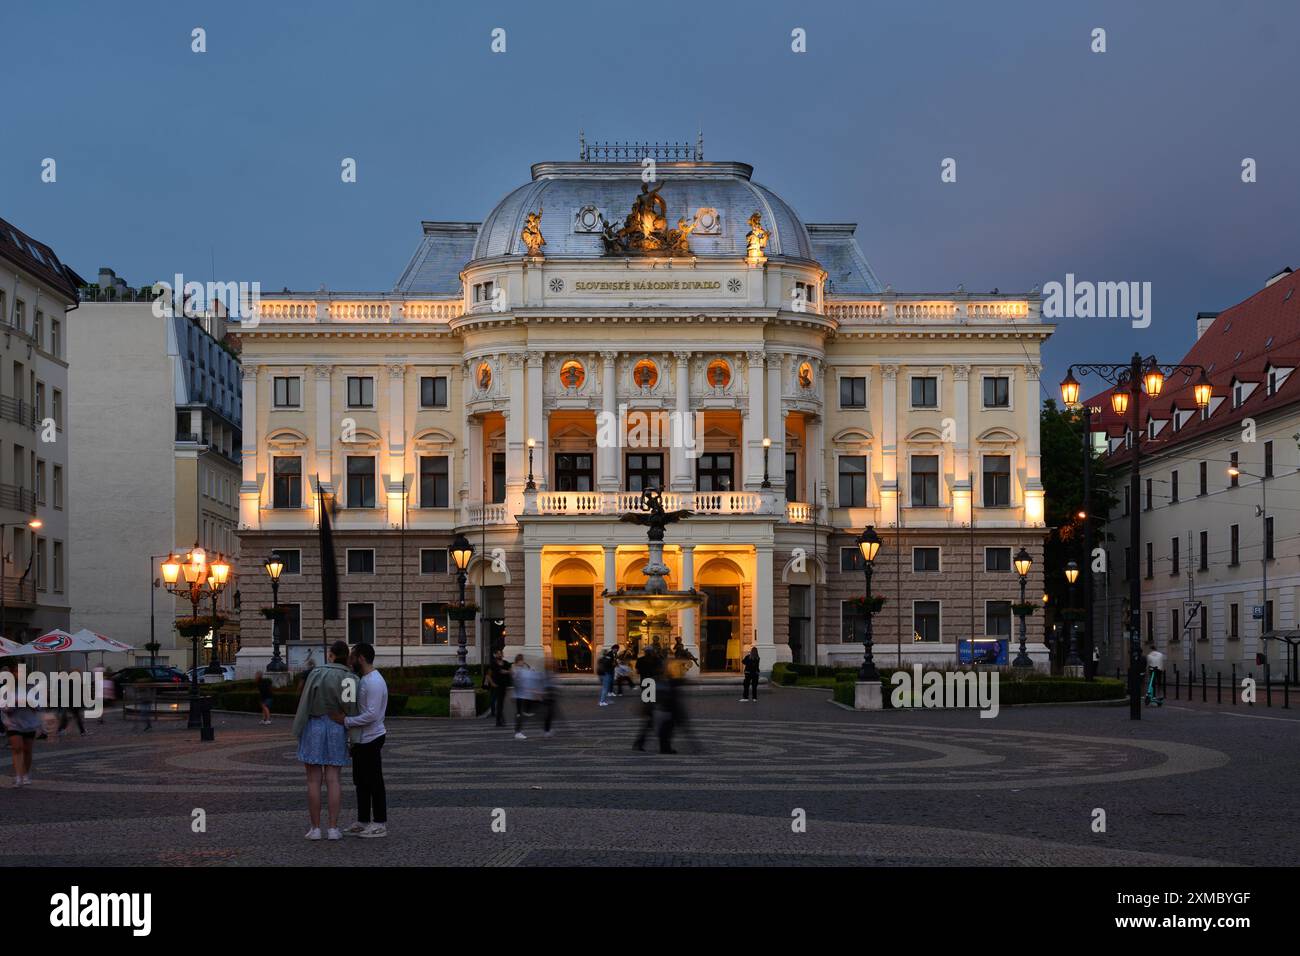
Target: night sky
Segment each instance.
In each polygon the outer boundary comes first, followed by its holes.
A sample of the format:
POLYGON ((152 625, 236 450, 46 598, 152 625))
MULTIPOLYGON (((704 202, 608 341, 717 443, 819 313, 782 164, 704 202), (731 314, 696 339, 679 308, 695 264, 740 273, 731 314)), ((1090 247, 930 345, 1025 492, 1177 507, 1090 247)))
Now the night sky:
POLYGON ((706 159, 744 161, 808 221, 857 221, 861 245, 881 279, 899 291, 1022 290, 1066 278, 1152 282, 1154 321, 1143 331, 1120 319, 1065 319, 1047 347, 1044 383, 1052 395, 1068 361, 1122 359, 1135 348, 1175 361, 1193 340, 1195 311, 1224 309, 1259 289, 1269 274, 1300 261, 1300 137, 1293 106, 1300 76, 1294 2, 867 3, 767 2, 546 3, 169 0, 17 4, 0 9, 1 74, 11 105, 0 125, 0 215, 47 243, 88 280, 105 264, 137 287, 179 271, 197 279, 262 282, 263 290, 389 290, 420 239, 420 219, 478 220, 540 160, 576 159, 579 127, 590 140, 693 141, 702 126, 706 159), (341 182, 342 158, 357 159, 358 182, 341 182), (957 183, 940 182, 941 161, 957 160, 957 183), (190 51, 194 27, 206 29, 207 53, 190 51), (45 157, 57 160, 57 183, 40 181, 45 157), (491 30, 506 30, 506 53, 491 53, 491 30), (1256 159, 1258 182, 1242 183, 1241 162, 1256 159), (807 32, 807 53, 790 51, 795 27, 807 32), (1105 28, 1107 53, 1090 51, 1096 27, 1105 28))

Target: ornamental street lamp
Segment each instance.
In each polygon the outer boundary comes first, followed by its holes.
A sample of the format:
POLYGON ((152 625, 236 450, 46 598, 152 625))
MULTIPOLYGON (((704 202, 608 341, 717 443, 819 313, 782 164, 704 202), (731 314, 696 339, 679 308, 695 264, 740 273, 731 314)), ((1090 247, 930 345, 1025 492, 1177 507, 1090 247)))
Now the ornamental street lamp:
POLYGON ((865 581, 864 608, 866 612, 866 625, 864 637, 864 658, 858 679, 862 681, 879 681, 879 675, 873 660, 873 631, 874 601, 871 591, 871 583, 874 561, 881 546, 881 540, 873 526, 868 525, 857 540, 863 561, 865 581))
POLYGON ((192 614, 188 629, 192 645, 192 660, 190 702, 188 728, 195 728, 201 725, 199 709, 198 670, 199 605, 203 594, 202 589, 209 575, 206 552, 196 543, 183 560, 173 552, 162 562, 161 571, 166 590, 175 596, 187 598, 191 602, 192 614))
POLYGON ((287 665, 280 653, 281 634, 278 601, 278 591, 280 577, 284 569, 284 564, 278 552, 273 552, 264 563, 264 569, 271 582, 272 592, 272 632, 273 656, 267 667, 267 672, 282 672, 287 670, 287 665))
POLYGON ((535 491, 536 487, 534 475, 534 457, 535 439, 530 437, 527 441, 528 454, 529 458, 529 467, 526 485, 525 486, 525 491, 535 491))
POLYGON ((467 667, 467 644, 465 602, 465 596, 467 577, 467 569, 473 554, 473 547, 462 533, 452 542, 451 555, 457 569, 457 580, 459 588, 459 601, 462 609, 458 615, 458 664, 451 687, 461 689, 473 687, 467 667))
MULTIPOLYGON (((1077 622, 1072 618, 1068 621, 1069 629, 1069 641, 1067 658, 1065 662, 1065 667, 1082 667, 1082 662, 1078 656, 1077 635, 1077 622)), ((1075 584, 1080 573, 1078 566, 1073 560, 1066 564, 1064 573, 1069 586, 1069 600, 1071 615, 1077 612, 1075 597, 1075 584)))
MULTIPOLYGON (((1014 558, 1013 564, 1016 572, 1019 576, 1020 594, 1020 602, 1023 612, 1026 602, 1026 593, 1027 577, 1032 565, 1032 557, 1023 546, 1014 558)), ((1019 651, 1013 663, 1014 667, 1033 668, 1032 660, 1027 653, 1026 640, 1026 614, 1022 612, 1019 616, 1019 651)))
POLYGON ((219 552, 216 559, 210 565, 210 571, 207 582, 210 593, 212 609, 212 651, 209 664, 206 670, 207 674, 221 674, 222 670, 218 650, 218 641, 217 634, 220 622, 217 605, 219 593, 227 585, 231 568, 229 564, 219 552))
MULTIPOLYGON (((1069 404, 1078 404, 1078 383, 1073 374, 1077 370, 1082 375, 1095 374, 1113 386, 1110 396, 1113 411, 1119 416, 1130 415, 1129 428, 1131 436, 1130 495, 1130 543, 1135 555, 1141 541, 1140 472, 1141 467, 1140 416, 1140 396, 1144 390, 1152 400, 1162 392, 1167 375, 1185 374, 1189 380, 1195 372, 1200 375, 1192 390, 1196 406, 1202 410, 1209 406, 1213 391, 1204 368, 1195 364, 1160 365, 1153 356, 1144 359, 1136 352, 1127 363, 1093 363, 1071 365, 1061 385, 1063 399, 1069 404)), ((1129 658, 1128 683, 1131 720, 1141 719, 1141 683, 1142 657, 1140 643, 1141 599, 1140 574, 1131 575, 1129 601, 1129 658)))
MULTIPOLYGON (((6 637, 5 604, 5 563, 3 551, 3 544, 6 532, 11 525, 3 522, 0 526, 0 638, 6 637)), ((39 529, 44 525, 40 518, 33 518, 25 523, 26 527, 34 531, 39 529)))
POLYGON ((769 477, 769 452, 772 442, 771 437, 764 437, 762 443, 764 454, 764 473, 761 488, 767 489, 772 488, 769 477))

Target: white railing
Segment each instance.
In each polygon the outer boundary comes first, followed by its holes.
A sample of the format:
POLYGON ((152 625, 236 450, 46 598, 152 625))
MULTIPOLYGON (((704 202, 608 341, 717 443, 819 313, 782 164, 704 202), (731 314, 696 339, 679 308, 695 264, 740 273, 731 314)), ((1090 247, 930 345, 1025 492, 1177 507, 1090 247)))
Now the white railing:
POLYGON ((391 319, 392 312, 390 303, 383 301, 330 301, 329 306, 329 313, 331 321, 348 321, 381 322, 391 319))
POLYGON ((542 514, 602 514, 603 494, 596 492, 543 492, 538 495, 538 511, 542 514))
POLYGON ((461 298, 438 300, 368 299, 286 299, 262 298, 257 304, 257 314, 261 321, 324 321, 384 324, 395 321, 416 322, 448 322, 461 314, 462 302, 461 298))
POLYGON ((453 300, 441 301, 406 301, 402 303, 402 316, 405 321, 449 321, 462 313, 462 300, 458 298, 453 300))
POLYGON ((263 321, 290 320, 315 320, 317 313, 317 307, 315 301, 297 300, 274 300, 262 299, 256 308, 259 319, 263 321))
POLYGON ((812 503, 798 502, 787 502, 787 521, 790 523, 812 523, 815 515, 815 507, 812 503))
MULTIPOLYGON (((542 514, 580 515, 585 514, 614 515, 645 510, 639 492, 541 492, 538 497, 538 512, 542 514)), ((697 492, 665 492, 662 497, 663 507, 669 511, 685 509, 701 515, 750 514, 761 513, 763 496, 756 492, 735 491, 723 492, 697 492)))
POLYGON ((467 515, 468 523, 475 524, 503 524, 508 523, 508 515, 506 503, 480 504, 470 504, 467 508, 467 515))
POLYGON ((973 324, 1024 321, 1030 318, 1030 302, 1026 299, 1005 299, 977 301, 897 301, 887 299, 879 301, 831 302, 826 305, 825 314, 841 323, 870 322, 889 323, 936 323, 973 324))

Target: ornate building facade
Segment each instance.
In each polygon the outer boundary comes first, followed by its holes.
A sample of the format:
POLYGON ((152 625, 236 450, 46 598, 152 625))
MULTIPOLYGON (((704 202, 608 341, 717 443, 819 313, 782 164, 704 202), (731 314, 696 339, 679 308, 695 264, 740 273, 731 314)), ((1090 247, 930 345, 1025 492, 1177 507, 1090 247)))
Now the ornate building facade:
MULTIPOLYGON (((444 607, 457 593, 448 546, 463 533, 475 548, 468 585, 483 614, 471 629, 472 661, 494 642, 567 671, 587 671, 601 647, 640 640, 639 620, 607 603, 601 594, 640 585, 647 552, 642 530, 619 520, 651 485, 663 489, 666 506, 694 512, 668 535, 669 585, 703 590, 706 604, 681 613, 674 630, 709 672, 732 670, 753 644, 767 669, 776 661, 856 662, 862 658, 864 576, 854 539, 872 524, 886 541, 874 566, 874 592, 887 600, 873 622, 877 661, 956 661, 959 638, 1014 638, 1010 605, 1020 594, 1010 558, 1023 546, 1036 559, 1028 594, 1040 595, 1043 500, 1038 449, 1039 349, 1049 334, 1035 295, 903 294, 881 287, 847 224, 807 224, 742 163, 704 161, 659 156, 654 183, 644 183, 638 157, 541 163, 480 222, 425 222, 422 242, 392 292, 289 294, 264 299, 243 332, 243 477, 240 494, 243 670, 268 659, 271 626, 257 611, 272 600, 262 561, 275 550, 287 563, 279 591, 291 647, 341 638, 374 640, 384 663, 451 661, 457 644, 444 607), (319 520, 322 505, 330 510, 339 582, 339 619, 323 620, 319 520)), ((1040 632, 1030 638, 1035 660, 1046 660, 1040 632)))

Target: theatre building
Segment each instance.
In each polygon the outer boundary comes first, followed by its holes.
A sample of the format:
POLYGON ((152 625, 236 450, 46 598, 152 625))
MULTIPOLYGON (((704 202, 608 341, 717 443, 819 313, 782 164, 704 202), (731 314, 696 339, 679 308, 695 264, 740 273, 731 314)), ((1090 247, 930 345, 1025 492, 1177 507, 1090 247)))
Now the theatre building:
MULTIPOLYGON (((602 647, 640 642, 641 621, 603 600, 603 593, 641 585, 647 556, 645 529, 619 519, 641 507, 642 489, 660 488, 666 508, 692 512, 667 530, 669 586, 702 590, 705 604, 679 613, 673 629, 709 673, 733 671, 754 644, 766 670, 777 661, 856 663, 862 656, 864 575, 855 538, 873 524, 884 542, 873 568, 873 592, 886 600, 873 621, 877 663, 955 662, 966 639, 1014 640, 1011 606, 1021 591, 1011 559, 1023 546, 1034 558, 1027 594, 1040 596, 1044 507, 1039 447, 1040 347, 1049 334, 1036 295, 895 292, 878 282, 848 223, 807 223, 742 162, 705 162, 698 148, 583 148, 579 162, 541 162, 479 222, 425 221, 419 246, 391 291, 283 294, 265 298, 242 332, 243 466, 240 505, 243 671, 269 659, 271 590, 262 562, 274 550, 286 564, 278 588, 292 661, 336 638, 373 641, 386 665, 454 660, 458 625, 446 616, 458 588, 448 546, 462 533, 474 547, 466 594, 482 611, 469 628, 471 662, 493 643, 569 672, 588 671, 602 647), (323 621, 319 520, 328 509, 338 574, 339 618, 323 621), (656 159, 653 182, 643 182, 644 157, 656 159)), ((1030 654, 1045 662, 1040 618, 1030 618, 1030 654)))

